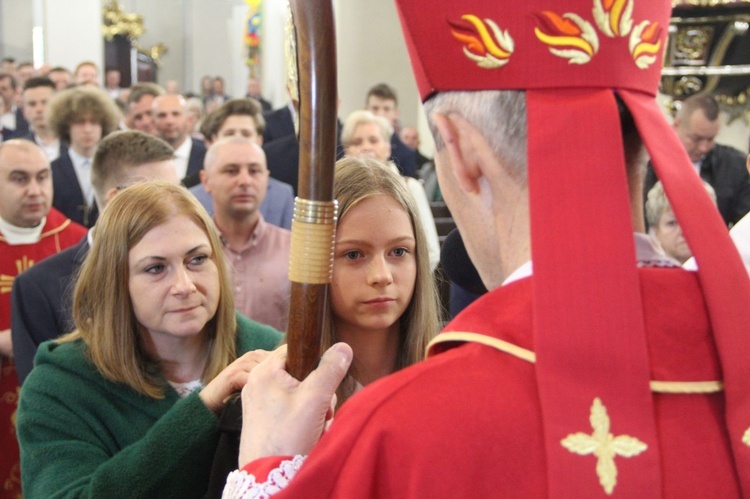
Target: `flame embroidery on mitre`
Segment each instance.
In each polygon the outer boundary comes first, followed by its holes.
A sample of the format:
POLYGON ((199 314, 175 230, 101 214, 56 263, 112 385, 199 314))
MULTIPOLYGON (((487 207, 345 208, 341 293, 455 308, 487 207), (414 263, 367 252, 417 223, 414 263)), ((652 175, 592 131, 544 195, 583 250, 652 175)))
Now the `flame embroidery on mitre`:
POLYGON ((559 57, 568 59, 569 64, 587 64, 599 49, 599 41, 593 26, 578 15, 573 13, 567 13, 562 16, 550 11, 545 11, 536 17, 540 26, 535 28, 535 33, 538 39, 549 46, 550 52, 559 57))
POLYGON ((487 69, 499 68, 508 63, 514 49, 514 43, 508 32, 501 30, 495 22, 490 19, 482 20, 475 15, 467 14, 460 17, 465 23, 447 21, 452 28, 451 33, 457 40, 465 44, 463 48, 465 55, 480 67, 487 69))
POLYGON ((631 33, 629 43, 629 49, 637 67, 641 69, 646 69, 656 61, 656 55, 661 47, 661 39, 660 41, 661 29, 658 23, 645 20, 638 24, 631 33))
POLYGON ((604 34, 611 38, 623 36, 627 36, 631 32, 633 21, 632 22, 633 0, 594 0, 593 16, 598 27, 604 34))

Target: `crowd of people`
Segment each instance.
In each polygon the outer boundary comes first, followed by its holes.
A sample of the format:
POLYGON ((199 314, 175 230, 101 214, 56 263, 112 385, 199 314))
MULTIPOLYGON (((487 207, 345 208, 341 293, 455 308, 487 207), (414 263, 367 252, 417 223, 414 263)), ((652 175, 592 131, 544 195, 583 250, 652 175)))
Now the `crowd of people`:
MULTIPOLYGON (((296 156, 290 160, 287 147, 273 149, 282 140, 298 149, 291 112, 280 123, 254 78, 248 78, 247 95, 236 99, 225 94, 222 77, 204 77, 198 94, 180 94, 176 83, 139 82, 123 89, 118 69, 106 69, 102 82, 97 65, 83 61, 73 72, 61 67, 37 68, 5 58, 0 73, 0 94, 3 100, 1 156, 3 209, 0 213, 0 252, 4 265, 0 351, 1 485, 9 494, 39 496, 62 491, 70 476, 85 474, 88 478, 70 489, 100 495, 99 476, 112 486, 139 475, 110 473, 116 462, 96 457, 102 452, 111 455, 132 444, 143 450, 162 443, 156 421, 193 417, 198 402, 217 414, 228 394, 241 388, 235 373, 248 363, 245 351, 276 348, 287 326, 290 299, 289 260, 293 199, 297 186, 283 181, 296 176, 296 156), (108 243, 104 207, 136 183, 158 185, 127 206, 112 223, 127 231, 108 243), (139 291, 129 285, 136 275, 131 253, 153 238, 143 254, 151 263, 138 270, 144 285, 139 291), (42 387, 53 379, 75 410, 67 415, 42 387), (94 442, 85 428, 95 421, 106 426, 115 440, 94 442), (203 314, 179 310, 184 319, 162 322, 182 302, 203 309, 203 314), (119 420, 102 400, 121 396, 127 398, 119 420), (100 385, 101 404, 75 386, 82 383, 100 385), (59 415, 57 430, 36 428, 49 411, 59 415), (68 453, 50 468, 38 453, 68 453), (220 270, 209 284, 200 275, 209 265, 220 270), (63 381, 66 362, 79 363, 70 379, 63 381), (41 368, 42 344, 52 346, 46 367, 41 368), (102 327, 100 321, 118 321, 128 316, 120 329, 102 327), (84 275, 97 260, 88 285, 100 288, 86 288, 84 275), (159 277, 184 272, 181 283, 159 277), (202 394, 189 403, 175 404, 193 392, 202 394), (80 443, 62 450, 73 432, 80 443), (142 396, 162 409, 145 410, 142 396), (181 182, 189 195, 168 187, 181 182), (113 279, 125 288, 110 294, 113 279), (114 244, 129 250, 109 255, 114 244), (181 322, 195 322, 189 334, 181 322), (21 384, 25 394, 18 409, 21 384), (102 260, 93 258, 103 247, 102 260), (189 236, 181 248, 177 240, 189 236)), ((388 193, 408 215, 395 237, 342 252, 336 277, 346 283, 333 293, 329 344, 341 337, 361 341, 357 365, 339 403, 371 381, 422 359, 427 340, 438 331, 441 318, 435 296, 434 272, 438 259, 438 240, 424 190, 414 177, 402 177, 391 154, 349 150, 360 159, 349 170, 371 171, 377 181, 364 191, 350 190, 356 205, 365 197, 388 193), (351 286, 358 282, 375 291, 374 315, 393 312, 387 325, 374 325, 349 314, 351 286), (378 257, 381 264, 374 278, 361 273, 378 257), (372 327, 383 330, 381 339, 366 338, 372 327), (417 313, 411 303, 416 300, 425 312, 417 313), (410 197, 416 192, 418 211, 410 197), (387 176, 377 173, 387 166, 387 176)), ((217 431, 193 422, 185 426, 203 435, 180 441, 184 449, 209 443, 207 458, 187 473, 195 483, 184 482, 185 490, 199 490, 210 472, 210 444, 217 431)), ((137 459, 147 470, 166 454, 135 450, 119 459, 137 459)), ((144 490, 168 490, 174 482, 155 477, 142 483, 144 490)), ((416 152, 398 142, 409 160, 410 173, 416 176, 416 152)), ((390 145, 392 122, 387 122, 387 140, 390 145)), ((295 102, 281 109, 296 113, 295 102)), ((391 229, 387 216, 377 222, 391 229)))
MULTIPOLYGON (((654 104, 658 64, 647 70, 622 57, 617 36, 604 39, 589 55, 604 62, 570 65, 567 51, 547 51, 544 25, 523 35, 534 9, 506 0, 482 0, 488 19, 467 15, 451 0, 438 0, 427 10, 413 2, 397 0, 436 149, 434 160, 421 155, 418 130, 400 123, 396 90, 382 82, 364 92, 363 107, 340 122, 333 194, 339 204, 320 365, 305 381, 294 380, 285 370, 291 291, 289 268, 300 143, 297 137, 298 101, 274 110, 251 76, 244 97, 230 97, 221 76, 203 78, 197 93, 181 92, 177 82, 140 82, 123 89, 119 71, 84 61, 73 70, 3 60, 0 69, 0 267, 0 497, 219 497, 237 497, 464 497, 573 495, 728 496, 750 492, 750 414, 744 414, 748 320, 735 312, 750 302, 750 235, 750 155, 713 142, 720 129, 720 108, 710 94, 685 98, 670 127, 654 104), (446 325, 438 294, 441 248, 424 176, 435 174, 463 238, 460 258, 442 256, 449 274, 466 277, 466 309, 446 325), (505 66, 496 57, 515 57, 503 30, 489 60, 469 31, 484 33, 502 9, 504 27, 518 37, 519 57, 505 66), (450 16, 451 42, 437 64, 420 29, 436 30, 450 16), (557 68, 553 76, 532 65, 515 73, 523 54, 557 68)), ((663 22, 655 1, 634 14, 663 22)), ((584 13, 590 2, 565 0, 571 10, 584 13)), ((557 27, 572 23, 543 12, 557 27)))

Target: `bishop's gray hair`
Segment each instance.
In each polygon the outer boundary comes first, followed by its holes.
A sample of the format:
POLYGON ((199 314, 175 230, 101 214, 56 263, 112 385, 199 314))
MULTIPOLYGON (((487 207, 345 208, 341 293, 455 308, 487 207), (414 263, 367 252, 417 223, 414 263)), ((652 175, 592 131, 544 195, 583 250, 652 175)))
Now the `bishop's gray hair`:
POLYGON ((527 133, 525 92, 521 91, 507 91, 457 91, 440 93, 428 100, 424 105, 431 131, 438 151, 444 149, 444 143, 432 119, 433 113, 449 114, 454 113, 462 116, 483 132, 496 156, 509 171, 513 173, 519 182, 525 182, 527 169, 527 133))

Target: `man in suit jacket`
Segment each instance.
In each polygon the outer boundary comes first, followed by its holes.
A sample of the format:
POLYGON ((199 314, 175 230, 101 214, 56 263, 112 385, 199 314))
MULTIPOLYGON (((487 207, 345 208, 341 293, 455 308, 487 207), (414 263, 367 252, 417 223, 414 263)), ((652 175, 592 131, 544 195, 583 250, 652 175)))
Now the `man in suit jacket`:
POLYGON ((45 115, 48 105, 56 90, 54 82, 47 77, 32 77, 25 82, 22 94, 22 105, 24 115, 31 127, 28 133, 20 137, 34 142, 42 148, 51 162, 55 160, 60 156, 61 150, 68 149, 61 142, 58 136, 47 125, 45 115))
POLYGON ((86 227, 93 227, 98 217, 99 211, 93 195, 93 188, 88 180, 83 188, 79 181, 79 174, 75 164, 79 164, 84 176, 90 171, 91 157, 67 149, 62 155, 52 162, 54 192, 54 207, 76 222, 86 227), (73 156, 77 159, 74 164, 73 156))
POLYGON ((292 186, 295 196, 297 196, 299 168, 299 144, 296 135, 289 135, 270 142, 264 143, 263 148, 267 158, 267 162, 271 177, 292 186))
POLYGON ((73 331, 74 326, 71 314, 72 304, 72 294, 75 281, 74 277, 84 260, 90 247, 87 234, 79 243, 66 249, 59 253, 40 262, 22 273, 15 279, 12 292, 11 331, 14 355, 19 382, 22 383, 33 367, 33 360, 38 346, 41 342, 53 339, 65 333, 73 331))
POLYGON ((22 136, 29 132, 29 128, 28 123, 24 117, 21 108, 17 107, 15 102, 18 83, 15 77, 9 73, 0 73, 0 95, 2 102, 2 113, 0 113, 0 123, 2 126, 2 136, 3 140, 8 140, 12 138, 22 136))
POLYGON ((61 154, 59 158, 52 162, 54 193, 53 206, 76 222, 87 227, 92 227, 98 216, 94 190, 91 180, 92 158, 100 139, 119 127, 119 112, 112 99, 101 90, 90 86, 67 89, 56 94, 49 104, 48 117, 48 125, 62 141, 69 144, 68 150, 61 154))
MULTIPOLYGON (((179 179, 196 179, 198 172, 202 169, 206 151, 206 147, 203 141, 190 137, 191 126, 187 111, 185 99, 181 95, 165 94, 154 97, 152 104, 154 125, 156 129, 156 135, 173 147, 175 151, 175 162, 179 179)), ((184 182, 188 188, 196 184, 192 182, 184 182)))
POLYGON ((286 137, 290 135, 295 135, 295 127, 294 123, 296 111, 291 100, 285 107, 263 114, 266 124, 265 131, 263 135, 264 143, 268 143, 275 140, 286 137))
MULTIPOLYGON (((186 175, 183 179, 182 183, 189 188, 195 185, 191 179, 199 178, 200 172, 203 168, 207 148, 204 142, 198 139, 191 139, 192 143, 188 158, 186 175)), ((175 156, 175 160, 178 161, 180 157, 176 149, 175 156)))
POLYGON ((26 119, 23 114, 22 108, 14 105, 14 110, 12 111, 15 119, 16 129, 12 130, 3 127, 3 140, 9 140, 13 138, 18 138, 23 136, 29 133, 29 125, 26 119))
MULTIPOLYGON (((84 260, 95 231, 90 232, 76 245, 38 263, 14 279, 11 299, 12 303, 11 326, 14 354, 19 380, 21 384, 33 367, 33 360, 37 347, 41 342, 53 339, 74 329, 71 313, 71 298, 78 269, 84 260)), ((173 161, 173 149, 162 140, 139 131, 123 131, 114 133, 101 141, 93 159, 92 171, 97 200, 103 206, 125 186, 137 181, 160 180, 178 182, 173 161)))
MULTIPOLYGON (((750 177, 745 166, 745 154, 734 148, 714 143, 714 139, 720 130, 719 107, 713 96, 706 94, 698 94, 685 99, 675 118, 673 126, 693 164, 702 179, 714 188, 716 194, 719 212, 727 225, 731 227, 750 211, 750 177)), ((644 188, 644 201, 657 180, 653 167, 649 161, 644 188)))
MULTIPOLYGON (((266 154, 269 171, 272 177, 293 187, 295 197, 297 194, 298 186, 299 164, 299 143, 296 134, 291 134, 263 144, 263 149, 266 154)), ((337 122, 337 136, 336 159, 340 159, 344 156, 343 148, 341 144, 341 133, 342 125, 339 119, 337 122)))

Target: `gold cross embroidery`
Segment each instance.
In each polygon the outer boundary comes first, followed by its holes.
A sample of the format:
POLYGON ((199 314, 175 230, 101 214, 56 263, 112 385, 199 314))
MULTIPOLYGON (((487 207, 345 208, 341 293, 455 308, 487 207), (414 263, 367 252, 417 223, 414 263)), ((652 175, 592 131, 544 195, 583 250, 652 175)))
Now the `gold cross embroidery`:
POLYGON ((647 445, 636 438, 627 435, 613 436, 610 432, 610 420, 606 408, 597 396, 592 403, 590 420, 593 431, 591 435, 580 432, 569 435, 561 441, 562 445, 571 452, 580 455, 594 454, 597 458, 596 470, 600 483, 607 494, 611 495, 617 482, 617 469, 614 458, 618 456, 631 457, 638 455, 647 449, 647 445))
MULTIPOLYGON (((3 274, 0 274, 0 294, 10 293, 12 288, 13 281, 15 276, 3 274)), ((34 261, 29 259, 27 256, 23 256, 20 260, 16 260, 15 265, 16 263, 17 275, 34 265, 34 261)))

